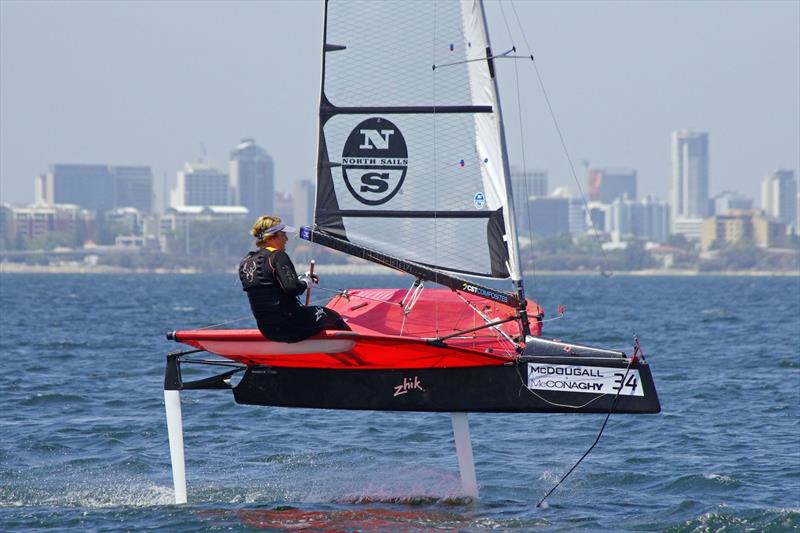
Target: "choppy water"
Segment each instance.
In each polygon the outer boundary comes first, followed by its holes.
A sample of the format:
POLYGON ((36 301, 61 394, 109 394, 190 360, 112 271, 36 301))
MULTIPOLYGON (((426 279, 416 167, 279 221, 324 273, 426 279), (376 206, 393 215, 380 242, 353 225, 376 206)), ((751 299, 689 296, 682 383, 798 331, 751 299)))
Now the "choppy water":
MULTIPOLYGON (((591 444, 603 420, 601 415, 470 415, 481 500, 473 502, 462 498, 448 415, 296 410, 237 406, 227 391, 183 392, 189 504, 174 507, 162 391, 164 355, 176 347, 162 338, 165 330, 206 325, 248 315, 247 302, 231 275, 97 275, 1 275, 0 280, 0 359, 4 376, 0 388, 0 530, 50 528, 82 530, 215 529, 425 530, 432 528, 478 531, 483 529, 733 531, 750 529, 776 531, 800 530, 800 280, 796 278, 726 278, 541 277, 528 283, 529 290, 552 316, 558 303, 568 306, 566 319, 547 323, 544 335, 630 350, 632 333, 638 333, 652 366, 664 413, 652 416, 613 415, 599 445, 543 509, 534 507, 537 501, 591 444)), ((328 276, 322 283, 328 287, 406 285, 405 277, 353 278, 328 276)), ((249 319, 233 326, 251 326, 249 319)))

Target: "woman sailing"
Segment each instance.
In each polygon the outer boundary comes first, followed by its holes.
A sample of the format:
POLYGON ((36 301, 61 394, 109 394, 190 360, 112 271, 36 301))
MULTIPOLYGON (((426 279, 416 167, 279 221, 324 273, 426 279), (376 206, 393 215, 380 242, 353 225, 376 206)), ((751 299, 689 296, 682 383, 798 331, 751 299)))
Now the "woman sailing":
POLYGON ((298 299, 312 284, 320 282, 317 275, 309 273, 298 276, 291 260, 285 250, 289 234, 296 229, 283 223, 279 217, 262 216, 257 219, 250 232, 255 237, 257 249, 248 253, 239 264, 239 276, 243 289, 247 293, 253 315, 262 334, 269 340, 292 343, 301 341, 323 330, 351 330, 337 312, 323 306, 303 306, 298 299))

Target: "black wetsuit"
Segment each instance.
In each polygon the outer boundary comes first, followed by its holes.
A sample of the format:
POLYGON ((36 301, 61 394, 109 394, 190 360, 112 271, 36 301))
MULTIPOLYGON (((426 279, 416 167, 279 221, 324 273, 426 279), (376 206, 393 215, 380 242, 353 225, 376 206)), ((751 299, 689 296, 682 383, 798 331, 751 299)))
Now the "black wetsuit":
POLYGON ((298 342, 326 329, 339 330, 350 330, 338 313, 325 307, 301 305, 298 298, 307 288, 305 283, 299 279, 289 256, 283 251, 274 251, 259 249, 248 253, 239 264, 239 275, 243 288, 247 293, 252 311, 261 332, 268 339, 281 342, 298 342))

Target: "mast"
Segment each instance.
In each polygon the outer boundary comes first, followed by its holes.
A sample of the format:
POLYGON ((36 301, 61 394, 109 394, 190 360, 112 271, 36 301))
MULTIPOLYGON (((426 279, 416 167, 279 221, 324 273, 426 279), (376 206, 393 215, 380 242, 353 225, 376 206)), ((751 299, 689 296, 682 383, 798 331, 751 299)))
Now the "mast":
MULTIPOLYGON (((324 0, 322 24, 322 33, 320 75, 319 106, 322 107, 324 95, 325 65, 326 61, 328 0, 324 0)), ((319 193, 319 176, 322 166, 321 141, 323 133, 323 122, 320 116, 318 120, 316 151, 316 157, 314 197, 314 208, 313 213, 316 213, 317 205, 319 201, 318 197, 319 193)), ((314 225, 313 219, 310 224, 314 225)))
POLYGON ((482 28, 487 46, 486 53, 494 92, 493 96, 502 155, 504 180, 506 195, 506 209, 504 209, 504 222, 507 233, 507 246, 509 257, 509 268, 512 282, 517 292, 519 304, 518 314, 521 321, 523 337, 527 337, 531 333, 526 308, 527 302, 525 296, 520 257, 518 252, 519 244, 515 218, 512 186, 510 178, 510 167, 499 94, 499 90, 492 57, 491 44, 485 12, 482 0, 477 0, 478 5, 481 12, 482 28))
MULTIPOLYGON (((329 161, 327 144, 324 140, 324 126, 329 117, 324 114, 322 110, 329 104, 325 95, 325 81, 327 57, 328 52, 336 52, 346 47, 328 43, 328 24, 329 0, 325 0, 323 9, 322 32, 321 61, 320 88, 317 140, 316 173, 314 219, 312 226, 318 226, 317 211, 322 205, 333 202, 337 208, 331 173, 331 166, 329 161)), ((334 216, 328 219, 331 225, 338 228, 342 225, 342 219, 334 216)))

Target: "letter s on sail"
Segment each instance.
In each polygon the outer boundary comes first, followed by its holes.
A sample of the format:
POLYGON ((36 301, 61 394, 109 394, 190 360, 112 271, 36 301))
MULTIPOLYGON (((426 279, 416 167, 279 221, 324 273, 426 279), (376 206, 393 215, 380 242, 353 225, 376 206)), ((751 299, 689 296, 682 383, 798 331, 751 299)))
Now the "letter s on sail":
POLYGON ((389 173, 368 172, 362 175, 361 178, 361 183, 360 192, 382 193, 388 190, 389 186, 389 173))

